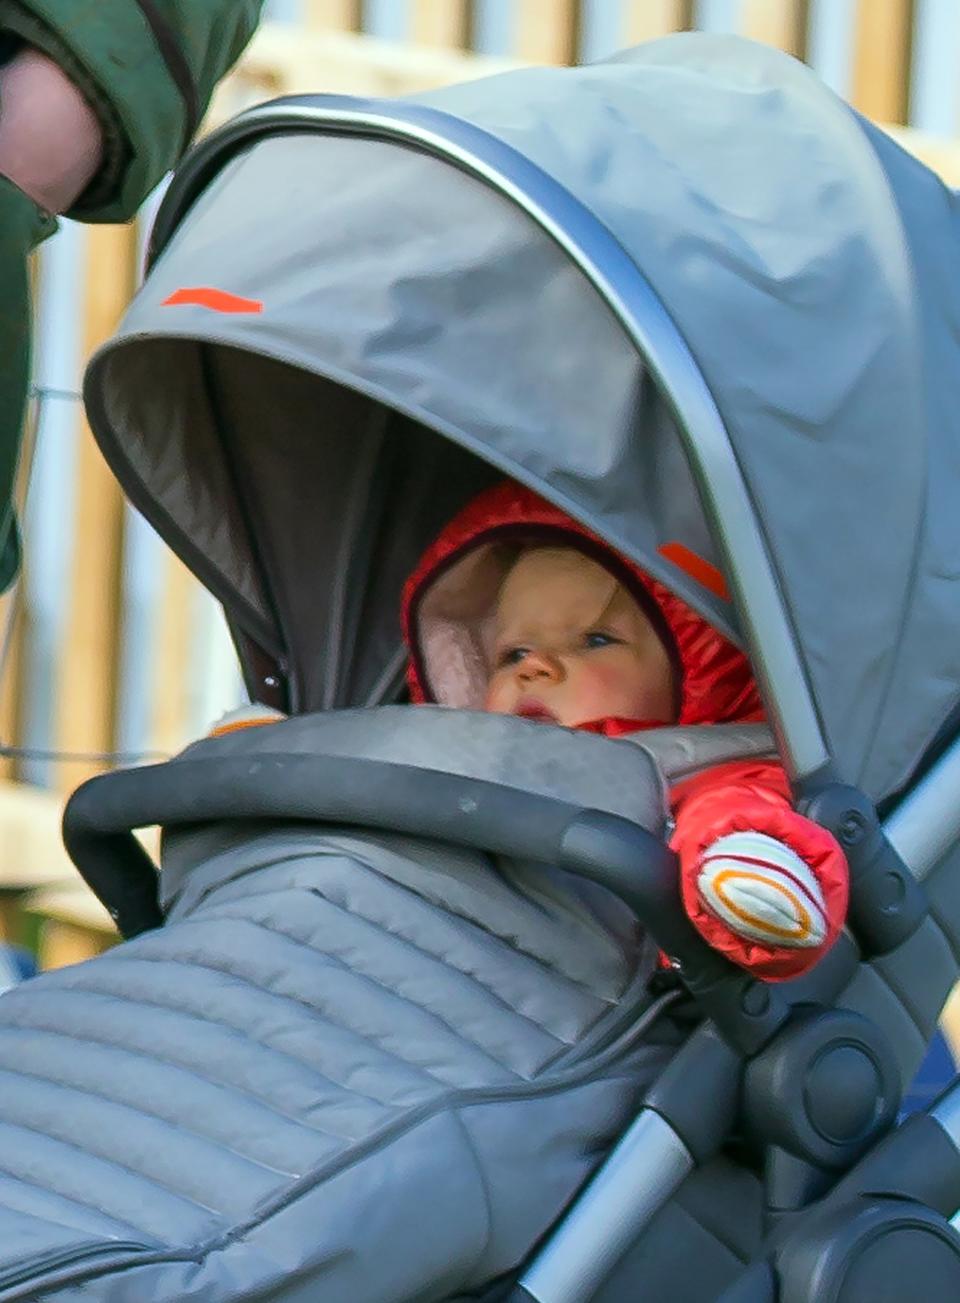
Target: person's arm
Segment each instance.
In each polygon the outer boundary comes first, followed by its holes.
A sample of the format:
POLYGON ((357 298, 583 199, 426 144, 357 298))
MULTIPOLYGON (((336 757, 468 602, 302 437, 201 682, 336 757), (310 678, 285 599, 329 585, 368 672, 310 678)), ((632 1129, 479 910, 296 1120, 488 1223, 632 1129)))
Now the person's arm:
POLYGON ((683 900, 690 918, 707 941, 737 964, 768 980, 784 980, 798 976, 814 965, 833 944, 845 920, 848 898, 848 871, 842 851, 830 833, 792 810, 788 781, 780 766, 765 761, 721 765, 678 786, 672 795, 676 826, 671 844, 680 857, 683 900))
MULTIPOLYGON (((31 50, 47 57, 62 73, 70 90, 56 86, 49 113, 68 113, 73 133, 72 171, 66 159, 47 156, 38 160, 45 170, 38 189, 71 217, 95 222, 129 220, 149 192, 179 160, 195 132, 218 80, 238 57, 257 24, 263 0, 0 0, 0 46, 19 46, 6 74, 31 50), (89 133, 91 112, 99 128, 100 143, 91 147, 89 133), (89 169, 93 159, 93 171, 68 200, 62 198, 89 169), (50 191, 47 176, 57 176, 50 191)), ((14 159, 13 166, 26 177, 25 191, 38 186, 25 161, 14 159)), ((14 110, 0 102, 0 117, 14 110)), ((20 147, 15 139, 4 147, 9 152, 20 147)))
POLYGON ((41 207, 51 213, 62 213, 85 191, 102 164, 103 140, 98 117, 79 89, 52 59, 29 46, 18 53, 10 63, 0 68, 0 172, 25 192, 41 207))

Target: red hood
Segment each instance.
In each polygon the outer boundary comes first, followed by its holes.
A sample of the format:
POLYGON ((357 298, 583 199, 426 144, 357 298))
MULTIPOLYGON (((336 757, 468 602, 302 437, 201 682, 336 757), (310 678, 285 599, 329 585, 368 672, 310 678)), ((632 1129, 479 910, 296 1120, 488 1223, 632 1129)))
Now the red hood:
POLYGON ((403 634, 411 657, 408 680, 413 702, 436 701, 425 665, 420 614, 425 596, 453 564, 482 545, 500 538, 558 537, 589 552, 620 577, 637 596, 645 595, 662 617, 680 673, 679 725, 758 721, 765 717, 747 658, 677 596, 607 546, 601 539, 528 489, 508 480, 476 496, 445 528, 428 550, 404 588, 402 603, 403 634))

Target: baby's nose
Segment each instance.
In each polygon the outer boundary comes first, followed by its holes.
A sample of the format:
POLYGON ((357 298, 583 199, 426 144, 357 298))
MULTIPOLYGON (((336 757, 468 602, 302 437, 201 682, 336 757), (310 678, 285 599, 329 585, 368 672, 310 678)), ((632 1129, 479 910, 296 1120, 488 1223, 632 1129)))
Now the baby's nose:
POLYGON ((546 650, 538 649, 530 649, 518 666, 519 677, 523 681, 533 681, 539 679, 547 679, 553 681, 560 681, 563 676, 563 669, 559 658, 546 650))

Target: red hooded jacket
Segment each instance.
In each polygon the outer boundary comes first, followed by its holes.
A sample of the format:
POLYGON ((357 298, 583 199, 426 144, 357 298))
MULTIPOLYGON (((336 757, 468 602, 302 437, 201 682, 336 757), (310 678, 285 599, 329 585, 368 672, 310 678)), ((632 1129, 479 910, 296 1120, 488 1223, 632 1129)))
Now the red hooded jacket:
MULTIPOLYGON (((766 980, 784 980, 808 970, 831 947, 845 919, 848 889, 847 866, 839 846, 828 832, 793 811, 787 777, 779 765, 762 760, 723 764, 677 785, 670 795, 676 827, 670 844, 680 857, 683 902, 695 926, 713 947, 766 980), (739 936, 703 904, 697 885, 705 851, 719 838, 740 831, 761 832, 786 844, 810 867, 820 884, 826 906, 827 932, 819 948, 774 947, 739 936)), ((402 608, 403 633, 410 653, 409 686, 414 702, 438 701, 448 705, 479 705, 467 695, 463 668, 470 660, 469 638, 455 627, 482 620, 483 596, 471 604, 470 593, 456 592, 450 600, 452 619, 433 618, 427 609, 444 576, 454 576, 468 557, 475 561, 474 573, 464 575, 462 587, 486 588, 491 607, 499 585, 488 576, 484 582, 481 566, 484 546, 505 542, 553 542, 577 547, 603 563, 657 621, 677 669, 678 694, 676 723, 683 725, 758 722, 765 716, 747 658, 675 595, 567 515, 522 486, 508 480, 479 495, 446 527, 427 551, 405 587, 402 608), (427 644, 433 627, 454 649, 461 674, 455 692, 433 682, 427 644)), ((609 719, 581 727, 613 736, 655 726, 657 722, 609 719)))

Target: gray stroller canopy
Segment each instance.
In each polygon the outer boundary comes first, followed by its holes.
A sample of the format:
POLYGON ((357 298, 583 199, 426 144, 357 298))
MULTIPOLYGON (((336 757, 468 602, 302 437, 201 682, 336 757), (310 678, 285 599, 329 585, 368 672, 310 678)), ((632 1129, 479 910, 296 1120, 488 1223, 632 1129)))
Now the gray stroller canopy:
POLYGON ((403 663, 397 615, 401 585, 423 547, 476 490, 505 472, 537 489, 656 576, 750 652, 796 777, 832 758, 838 774, 878 799, 902 786, 960 698, 958 267, 954 199, 936 177, 829 93, 806 68, 779 52, 739 40, 684 33, 586 68, 525 70, 391 104, 312 96, 251 111, 204 144, 174 182, 157 227, 161 254, 116 337, 91 362, 85 389, 93 431, 130 497, 226 606, 255 696, 285 678, 294 710, 376 703, 395 693, 403 663))

